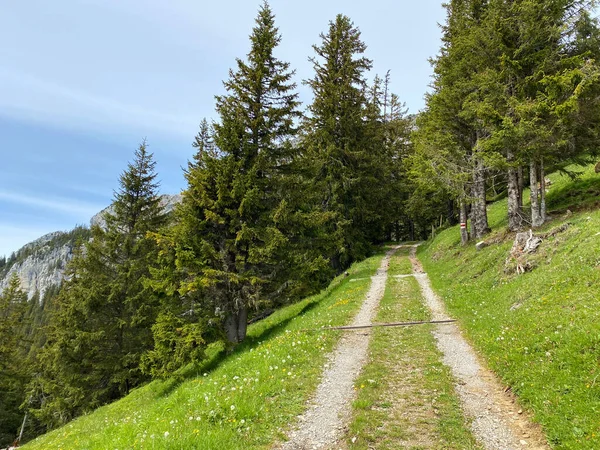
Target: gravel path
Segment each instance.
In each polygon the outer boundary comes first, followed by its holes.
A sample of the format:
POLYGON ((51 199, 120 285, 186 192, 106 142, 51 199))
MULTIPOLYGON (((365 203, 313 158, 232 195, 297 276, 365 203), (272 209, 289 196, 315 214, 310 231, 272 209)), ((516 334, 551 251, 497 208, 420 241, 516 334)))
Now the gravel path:
MULTIPOLYGON (((460 398, 466 415, 472 422, 473 433, 487 450, 549 449, 539 427, 533 424, 522 414, 515 402, 502 388, 494 375, 480 364, 474 351, 462 336, 456 324, 445 324, 436 326, 434 333, 439 350, 443 353, 443 361, 450 369, 457 382, 455 388, 460 398)), ((425 302, 432 312, 432 320, 444 320, 449 319, 442 302, 432 290, 429 279, 416 257, 417 246, 413 246, 410 254, 414 275, 420 286, 425 302)))
MULTIPOLYGON (((344 434, 344 429, 351 410, 351 406, 354 393, 354 382, 366 360, 370 336, 370 332, 362 330, 358 333, 354 332, 344 334, 330 359, 309 409, 300 419, 298 427, 289 434, 289 440, 279 447, 283 450, 303 450, 328 448, 335 444, 344 434)), ((389 261, 396 248, 388 252, 384 258, 372 281, 371 285, 361 309, 355 317, 352 326, 371 324, 385 290, 389 261)))

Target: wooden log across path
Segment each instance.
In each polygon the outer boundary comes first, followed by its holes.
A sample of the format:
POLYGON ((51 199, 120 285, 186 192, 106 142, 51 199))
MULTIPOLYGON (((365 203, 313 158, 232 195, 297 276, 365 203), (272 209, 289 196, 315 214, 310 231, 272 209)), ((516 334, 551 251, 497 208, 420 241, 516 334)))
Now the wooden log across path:
POLYGON ((368 325, 348 326, 326 327, 314 329, 300 330, 308 332, 313 331, 338 330, 351 330, 371 328, 380 327, 394 327, 407 326, 427 324, 439 324, 452 323, 457 321, 453 319, 449 319, 447 320, 422 321, 406 322, 378 323, 368 325))

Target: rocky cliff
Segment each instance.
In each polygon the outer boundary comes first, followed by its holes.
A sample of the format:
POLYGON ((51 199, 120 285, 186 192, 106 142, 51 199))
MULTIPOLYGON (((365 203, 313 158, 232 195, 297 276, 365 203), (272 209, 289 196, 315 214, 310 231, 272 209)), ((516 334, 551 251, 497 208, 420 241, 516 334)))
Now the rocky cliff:
MULTIPOLYGON (((41 299, 49 287, 59 285, 64 278, 64 272, 67 264, 71 259, 78 243, 88 240, 90 236, 90 230, 85 227, 77 227, 73 230, 68 232, 55 232, 45 235, 26 245, 13 254, 0 268, 0 293, 5 289, 14 273, 18 275, 21 281, 21 286, 31 299, 37 291, 41 299)), ((177 203, 181 202, 181 195, 163 195, 160 200, 165 212, 171 212, 177 203)), ((110 206, 92 217, 89 224, 104 226, 103 215, 112 210, 110 206)))
POLYGON ((31 299, 37 290, 41 298, 50 286, 59 285, 63 278, 66 265, 71 258, 78 242, 89 238, 89 229, 78 227, 70 232, 55 232, 47 234, 23 247, 16 252, 7 260, 5 266, 0 269, 0 293, 5 289, 14 273, 18 275, 21 281, 21 286, 31 299))

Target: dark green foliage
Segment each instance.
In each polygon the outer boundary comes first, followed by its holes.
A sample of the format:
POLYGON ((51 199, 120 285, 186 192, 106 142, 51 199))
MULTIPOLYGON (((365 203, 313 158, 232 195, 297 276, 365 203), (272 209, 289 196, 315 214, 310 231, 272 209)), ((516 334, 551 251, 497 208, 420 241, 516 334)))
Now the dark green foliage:
POLYGON ((203 121, 194 145, 198 150, 186 173, 188 187, 183 194, 183 201, 176 211, 176 225, 154 237, 160 248, 160 267, 153 272, 152 286, 161 297, 162 309, 160 320, 154 327, 155 349, 147 355, 145 368, 155 375, 164 376, 180 365, 201 357, 205 342, 223 336, 231 343, 241 342, 245 338, 248 315, 252 309, 260 309, 275 300, 283 303, 299 287, 293 271, 297 262, 289 244, 289 226, 293 212, 286 194, 295 150, 288 141, 296 134, 295 120, 299 117, 297 96, 288 64, 276 58, 274 52, 281 40, 269 5, 265 2, 260 9, 250 38, 251 48, 246 61, 237 59, 237 70, 230 70, 229 79, 224 84, 227 94, 217 97, 218 121, 211 128, 203 121))
POLYGON ((509 229, 515 230, 528 224, 538 226, 545 221, 545 192, 543 184, 545 171, 582 161, 590 154, 595 154, 600 142, 598 133, 600 76, 597 62, 590 58, 598 54, 596 45, 600 34, 596 20, 590 19, 586 1, 538 0, 501 1, 455 0, 447 5, 448 15, 440 55, 433 61, 435 70, 434 89, 427 99, 427 108, 419 118, 412 172, 417 184, 424 188, 433 181, 439 190, 444 190, 463 205, 470 203, 474 235, 479 238, 487 229, 485 214, 486 181, 489 188, 489 176, 495 176, 507 183, 509 229), (531 214, 525 214, 522 207, 523 179, 528 168, 531 187, 531 214))
POLYGON ((154 161, 144 142, 135 153, 134 160, 120 178, 120 189, 115 194, 112 213, 105 216, 106 228, 93 227, 91 240, 75 256, 67 269, 68 277, 58 297, 53 303, 46 344, 40 355, 39 371, 30 385, 36 416, 49 427, 61 424, 76 416, 123 395, 148 378, 139 369, 141 355, 152 346, 151 328, 156 316, 156 299, 142 282, 149 275, 149 268, 156 259, 156 244, 145 235, 166 223, 159 204, 154 161))
POLYGON ((24 324, 27 306, 27 297, 20 287, 20 281, 16 274, 12 275, 8 286, 0 296, 0 431, 0 446, 7 446, 13 442, 18 435, 19 427, 23 419, 23 413, 19 408, 25 399, 25 387, 29 374, 28 365, 26 360, 27 354, 27 346, 24 324))
POLYGON ((310 115, 304 122, 305 133, 303 144, 306 148, 305 159, 313 178, 313 188, 316 194, 314 204, 319 210, 332 214, 326 225, 329 238, 329 254, 334 268, 338 271, 347 266, 353 261, 364 257, 370 252, 369 229, 378 218, 370 193, 377 174, 377 168, 373 161, 377 156, 373 153, 382 149, 373 147, 372 139, 375 129, 370 126, 373 118, 368 116, 367 85, 364 75, 372 66, 371 60, 363 56, 366 46, 360 38, 360 32, 346 16, 338 15, 334 21, 330 22, 328 32, 321 35, 322 43, 313 47, 317 57, 311 58, 316 76, 306 82, 313 91, 314 99, 309 108, 310 115))

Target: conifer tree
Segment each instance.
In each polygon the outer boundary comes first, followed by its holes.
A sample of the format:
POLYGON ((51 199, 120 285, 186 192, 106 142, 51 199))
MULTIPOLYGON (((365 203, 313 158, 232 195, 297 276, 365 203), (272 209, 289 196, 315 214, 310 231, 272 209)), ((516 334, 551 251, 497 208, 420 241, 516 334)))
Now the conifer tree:
POLYGON ((12 274, 8 286, 0 296, 0 428, 0 446, 9 446, 18 435, 18 431, 23 418, 23 412, 19 409, 25 398, 25 389, 29 374, 28 366, 26 361, 27 353, 27 346, 25 340, 25 332, 26 325, 24 321, 27 305, 27 295, 20 289, 20 280, 16 273, 12 274))
POLYGON ((446 5, 447 21, 443 28, 442 46, 439 56, 433 60, 434 74, 433 92, 426 97, 427 107, 417 120, 417 131, 414 135, 415 152, 410 161, 410 170, 418 192, 429 191, 433 187, 458 201, 461 226, 461 240, 464 246, 469 239, 467 228, 468 206, 472 204, 471 211, 473 237, 482 237, 488 230, 485 197, 485 151, 479 144, 486 131, 464 107, 470 97, 477 94, 479 88, 472 78, 485 66, 487 48, 482 46, 482 26, 488 2, 477 0, 453 0, 446 5))
POLYGON ((40 355, 40 371, 31 383, 31 391, 37 414, 48 427, 59 425, 80 414, 126 394, 146 379, 139 368, 141 355, 152 346, 151 325, 155 322, 156 310, 155 298, 142 282, 149 274, 149 268, 156 259, 156 244, 146 236, 166 222, 161 209, 153 157, 144 141, 135 152, 134 159, 119 178, 120 189, 115 192, 111 211, 104 215, 105 227, 93 226, 91 239, 75 256, 68 267, 67 280, 53 306, 47 341, 40 355))
MULTIPOLYGON (((373 116, 369 117, 369 110, 365 74, 372 66, 372 61, 363 56, 367 45, 361 40, 360 32, 346 15, 338 15, 329 25, 327 33, 321 33, 322 44, 312 46, 317 56, 310 58, 315 72, 314 77, 306 82, 313 91, 314 99, 309 108, 309 115, 304 123, 305 133, 304 145, 306 149, 305 160, 312 173, 315 191, 321 194, 316 204, 321 210, 331 213, 333 217, 328 224, 328 232, 331 237, 332 247, 330 256, 334 270, 341 270, 352 262, 367 255, 370 250, 370 230, 378 227, 378 202, 374 201, 371 194, 375 194, 378 154, 382 149, 373 147, 373 116)), ((376 102, 378 94, 373 97, 376 102)))
POLYGON ((250 38, 250 49, 246 60, 238 59, 236 70, 230 70, 229 79, 224 82, 226 94, 217 97, 216 108, 219 118, 213 126, 215 131, 207 135, 201 131, 196 140, 199 151, 186 174, 188 187, 183 194, 183 200, 176 212, 176 225, 170 230, 154 237, 162 248, 163 269, 155 271, 152 284, 163 299, 162 313, 165 326, 155 328, 155 339, 158 349, 171 345, 177 355, 157 350, 148 354, 147 367, 156 375, 164 375, 177 366, 201 356, 205 341, 216 338, 215 324, 220 324, 223 335, 232 345, 245 339, 249 310, 271 300, 273 296, 285 297, 293 286, 288 241, 285 230, 291 210, 284 194, 294 150, 289 141, 297 132, 295 122, 299 117, 297 96, 288 63, 279 60, 274 53, 281 39, 270 7, 266 1, 259 10, 250 38), (179 338, 171 333, 176 322, 183 331, 179 338), (215 143, 212 151, 203 151, 207 142, 215 143))
POLYGON ((595 90, 598 66, 577 51, 587 52, 586 41, 594 36, 592 23, 585 19, 586 1, 564 2, 560 0, 520 0, 512 2, 490 1, 484 27, 484 34, 489 56, 486 69, 474 77, 479 89, 477 98, 473 98, 467 108, 473 112, 473 119, 485 124, 488 133, 482 143, 495 155, 495 162, 502 168, 507 168, 508 184, 508 211, 509 229, 516 230, 523 224, 522 203, 522 184, 518 179, 523 166, 529 166, 531 197, 531 226, 540 226, 545 220, 545 168, 568 164, 595 145, 585 137, 590 135, 585 129, 594 129, 597 120, 586 113, 597 109, 595 90), (578 24, 587 30, 582 34, 577 32, 578 24), (580 17, 574 25, 569 17, 580 17), (567 37, 571 34, 577 36, 573 41, 567 37), (586 126, 578 128, 584 122, 586 126))

